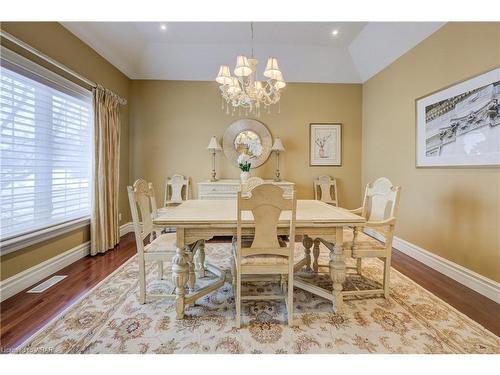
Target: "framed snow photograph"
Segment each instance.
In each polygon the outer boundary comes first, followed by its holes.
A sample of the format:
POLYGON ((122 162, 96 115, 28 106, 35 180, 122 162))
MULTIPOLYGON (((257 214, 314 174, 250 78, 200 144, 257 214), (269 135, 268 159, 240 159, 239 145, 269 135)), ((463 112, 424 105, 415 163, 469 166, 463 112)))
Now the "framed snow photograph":
POLYGON ((341 136, 342 126, 340 123, 330 123, 326 124, 322 123, 312 123, 310 126, 310 166, 341 166, 341 146, 342 134, 341 136))
POLYGON ((416 167, 500 166, 500 68, 495 69, 416 100, 416 167))

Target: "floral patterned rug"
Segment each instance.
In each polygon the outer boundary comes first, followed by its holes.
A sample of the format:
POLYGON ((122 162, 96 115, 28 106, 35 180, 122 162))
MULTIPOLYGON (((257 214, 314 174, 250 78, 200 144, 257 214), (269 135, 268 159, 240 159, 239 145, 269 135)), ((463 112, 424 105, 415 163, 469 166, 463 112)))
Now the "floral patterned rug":
MULTIPOLYGON (((282 301, 248 301, 243 306, 242 329, 233 328, 235 312, 233 295, 230 283, 187 308, 185 320, 175 320, 174 299, 160 296, 149 297, 145 306, 138 303, 137 263, 134 257, 17 349, 23 353, 279 353, 500 353, 500 339, 429 292, 395 270, 391 269, 391 297, 386 300, 380 297, 353 297, 345 302, 344 314, 333 313, 331 302, 295 288, 294 312, 298 326, 290 328, 286 325, 286 308, 282 301)), ((354 285, 361 289, 371 287, 381 282, 382 262, 376 258, 363 262, 363 277, 351 276, 344 287, 351 289, 354 285)), ((211 243, 206 246, 207 261, 229 269, 230 243, 211 243)), ((173 284, 168 280, 157 280, 155 263, 148 268, 148 294, 169 294, 173 284)), ((246 288, 265 293, 275 287, 273 282, 247 284, 246 288)), ((328 288, 328 276, 316 276, 316 282, 328 288)), ((321 260, 325 265, 328 260, 327 248, 321 248, 321 260)), ((302 245, 297 243, 297 257, 303 256, 302 245)), ((197 285, 202 286, 210 276, 198 280, 197 285)))

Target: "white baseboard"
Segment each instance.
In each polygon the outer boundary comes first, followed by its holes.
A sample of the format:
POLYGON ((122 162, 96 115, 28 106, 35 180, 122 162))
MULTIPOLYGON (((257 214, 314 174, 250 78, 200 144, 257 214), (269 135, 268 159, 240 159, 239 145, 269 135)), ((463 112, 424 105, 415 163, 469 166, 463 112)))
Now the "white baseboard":
POLYGON ((128 222, 120 226, 120 237, 121 237, 126 234, 134 231, 133 223, 132 222, 128 222))
MULTIPOLYGON (((500 304, 500 283, 485 277, 460 265, 457 264, 409 242, 395 236, 393 242, 393 247, 396 249, 460 283, 494 301, 500 304)), ((374 237, 383 242, 383 237, 378 233, 369 228, 365 228, 365 233, 374 237)))
MULTIPOLYGON (((30 268, 15 275, 5 280, 0 283, 0 301, 3 301, 8 298, 37 283, 41 280, 82 258, 90 254, 90 242, 86 242, 30 268)), ((132 222, 128 222, 120 226, 120 237, 134 230, 132 222)))
POLYGON ((0 283, 0 301, 3 301, 8 298, 37 283, 41 280, 57 272, 63 268, 90 254, 90 242, 86 242, 58 255, 19 273, 5 280, 0 283))

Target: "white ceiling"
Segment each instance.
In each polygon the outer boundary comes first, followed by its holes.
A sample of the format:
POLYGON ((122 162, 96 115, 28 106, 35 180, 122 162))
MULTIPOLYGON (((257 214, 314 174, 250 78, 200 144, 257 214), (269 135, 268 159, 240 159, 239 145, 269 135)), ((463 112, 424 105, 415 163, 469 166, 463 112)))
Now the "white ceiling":
MULTIPOLYGON (((255 22, 254 27, 254 56, 259 60, 258 75, 262 73, 268 56, 276 56, 287 82, 356 83, 364 82, 441 27, 444 23, 436 22, 255 22), (338 36, 332 36, 332 30, 338 30, 338 36)), ((132 79, 197 80, 214 80, 220 65, 225 64, 234 67, 236 56, 243 53, 250 57, 252 47, 250 22, 173 22, 163 23, 167 30, 161 30, 162 23, 154 22, 63 22, 65 27, 132 79)))

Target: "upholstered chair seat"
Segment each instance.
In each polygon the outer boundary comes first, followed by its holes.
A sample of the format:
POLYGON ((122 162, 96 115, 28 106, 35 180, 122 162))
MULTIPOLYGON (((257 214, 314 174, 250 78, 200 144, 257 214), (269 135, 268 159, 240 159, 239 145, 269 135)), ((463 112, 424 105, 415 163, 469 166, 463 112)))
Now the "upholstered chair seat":
POLYGON ((144 253, 149 253, 168 252, 175 253, 176 249, 176 233, 167 233, 165 234, 161 234, 150 243, 144 246, 144 253))
POLYGON ((352 256, 354 258, 367 256, 368 252, 372 257, 384 257, 387 251, 385 244, 375 240, 371 238, 366 235, 361 233, 358 237, 355 244, 356 245, 353 249, 353 241, 346 241, 342 244, 344 249, 352 249, 352 256))
POLYGON ((263 255, 261 256, 250 256, 242 258, 241 265, 252 265, 256 266, 275 265, 288 265, 288 258, 279 256, 267 255, 263 255))
MULTIPOLYGON (((267 265, 265 266, 274 265, 288 265, 288 258, 286 257, 266 254, 261 254, 263 255, 258 255, 242 257, 241 265, 267 265)), ((253 240, 253 236, 243 236, 242 241, 242 247, 249 248, 251 247, 253 240)), ((233 255, 233 259, 236 259, 236 253, 237 249, 236 242, 236 238, 233 238, 233 244, 232 249, 233 255)), ((280 247, 285 248, 288 244, 279 237, 278 236, 278 240, 280 247)))

